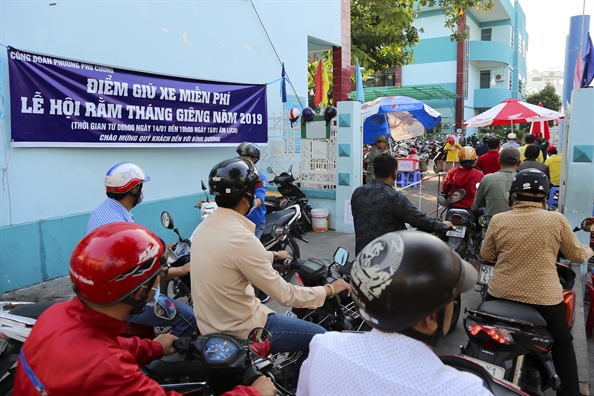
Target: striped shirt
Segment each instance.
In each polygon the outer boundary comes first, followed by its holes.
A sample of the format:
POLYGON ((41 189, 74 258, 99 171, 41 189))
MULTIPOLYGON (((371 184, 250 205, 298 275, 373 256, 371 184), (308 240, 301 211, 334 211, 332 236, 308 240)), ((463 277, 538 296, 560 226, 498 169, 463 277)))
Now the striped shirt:
POLYGON ((97 207, 92 213, 89 220, 86 233, 88 233, 97 228, 103 225, 115 222, 134 222, 134 217, 121 203, 116 200, 108 197, 104 202, 97 207))

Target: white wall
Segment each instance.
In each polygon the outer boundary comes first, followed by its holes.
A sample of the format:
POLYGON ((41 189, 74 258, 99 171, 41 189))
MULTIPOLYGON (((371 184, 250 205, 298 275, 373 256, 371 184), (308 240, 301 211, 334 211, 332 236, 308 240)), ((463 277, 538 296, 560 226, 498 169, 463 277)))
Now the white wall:
POLYGON ((427 39, 436 38, 449 36, 451 33, 450 29, 444 27, 445 19, 445 15, 437 15, 433 16, 420 18, 415 20, 415 25, 418 29, 423 28, 424 32, 419 34, 420 40, 427 39))
POLYGON ((448 62, 442 62, 418 64, 407 65, 402 67, 402 86, 408 86, 434 84, 454 83, 456 75, 456 61, 450 61, 448 62))
MULTIPOLYGON (((280 64, 250 2, 243 0, 211 1, 58 1, 52 6, 45 0, 18 1, 0 0, 0 44, 23 50, 111 66, 168 75, 219 81, 263 84, 279 79, 281 70, 280 64)), ((233 148, 167 148, 157 149, 119 148, 102 149, 10 148, 10 112, 6 50, 1 47, 0 58, 2 62, 2 91, 5 101, 2 137, 0 151, 0 163, 4 168, 8 162, 7 187, 0 190, 0 227, 90 211, 104 198, 102 183, 105 171, 116 162, 129 161, 138 163, 152 178, 145 191, 147 201, 199 193, 200 179, 205 179, 212 166, 220 160, 234 155, 233 148)), ((337 45, 341 42, 341 0, 323 1, 323 12, 317 12, 308 1, 280 0, 273 1, 253 0, 255 6, 299 96, 307 95, 307 42, 309 36, 337 45)), ((268 111, 280 112, 279 82, 268 86, 268 111)), ((288 94, 295 94, 288 84, 288 94)))

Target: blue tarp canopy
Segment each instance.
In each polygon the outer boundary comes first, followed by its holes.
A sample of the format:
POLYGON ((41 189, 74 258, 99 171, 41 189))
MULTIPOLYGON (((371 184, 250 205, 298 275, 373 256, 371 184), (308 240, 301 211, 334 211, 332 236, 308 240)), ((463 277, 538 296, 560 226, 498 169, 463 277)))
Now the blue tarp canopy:
POLYGON ((418 100, 404 96, 396 96, 394 97, 381 97, 362 105, 362 116, 364 120, 363 127, 363 144, 374 144, 377 136, 383 134, 387 136, 391 135, 392 139, 397 141, 424 135, 425 128, 428 130, 433 129, 441 120, 441 114, 429 106, 418 100))

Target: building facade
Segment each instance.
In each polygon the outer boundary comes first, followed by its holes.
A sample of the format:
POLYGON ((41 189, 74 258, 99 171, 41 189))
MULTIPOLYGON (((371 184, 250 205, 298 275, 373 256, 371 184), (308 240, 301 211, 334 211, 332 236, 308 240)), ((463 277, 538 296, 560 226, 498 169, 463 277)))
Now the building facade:
POLYGON ((3 98, 0 110, 0 163, 2 170, 2 188, 0 192, 0 293, 68 274, 70 256, 75 245, 84 236, 90 212, 105 199, 104 174, 115 163, 128 161, 138 164, 151 178, 144 188, 145 202, 132 210, 136 221, 154 230, 166 241, 173 241, 174 234, 160 226, 160 214, 164 209, 171 213, 181 234, 188 237, 199 222, 199 211, 193 207, 203 196, 199 181, 207 180, 210 169, 219 161, 235 156, 235 146, 135 148, 127 147, 12 147, 11 106, 19 106, 10 102, 7 45, 20 50, 100 65, 182 78, 250 84, 267 84, 267 107, 269 115, 282 113, 283 107, 279 92, 282 61, 288 74, 287 93, 296 97, 307 97, 307 53, 314 51, 333 49, 335 55, 334 72, 336 91, 344 84, 344 99, 350 89, 350 0, 333 0, 325 2, 323 13, 312 12, 307 1, 228 0, 223 2, 113 1, 72 2, 18 1, 0 0, 0 92, 3 98))
MULTIPOLYGON (((416 27, 425 31, 419 34, 421 40, 414 48, 414 63, 401 67, 397 67, 390 72, 372 78, 367 82, 367 86, 380 85, 403 87, 424 86, 439 86, 457 95, 455 107, 449 100, 430 100, 426 103, 442 113, 441 132, 453 132, 462 127, 463 121, 470 118, 510 97, 522 99, 526 94, 527 73, 526 66, 526 57, 528 49, 528 35, 526 31, 526 18, 522 9, 517 0, 495 0, 493 9, 486 13, 473 8, 468 11, 459 26, 459 31, 468 32, 470 36, 467 41, 455 42, 450 41, 451 31, 444 27, 444 12, 438 7, 423 9, 416 19, 416 27)), ((476 128, 468 128, 467 134, 476 133, 476 128)))
POLYGON ((533 70, 528 74, 527 85, 527 95, 537 93, 543 89, 544 89, 547 84, 552 85, 555 89, 556 93, 561 97, 563 95, 564 73, 561 67, 554 68, 551 68, 543 71, 533 70))

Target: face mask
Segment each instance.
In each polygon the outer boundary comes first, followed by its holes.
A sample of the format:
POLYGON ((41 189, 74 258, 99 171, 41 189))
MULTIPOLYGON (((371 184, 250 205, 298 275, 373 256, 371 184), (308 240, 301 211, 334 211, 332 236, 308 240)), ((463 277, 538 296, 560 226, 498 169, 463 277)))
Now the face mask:
POLYGON ((160 287, 159 285, 155 288, 150 289, 154 291, 155 291, 154 296, 148 301, 146 305, 151 307, 155 306, 158 300, 160 293, 160 287))
POLYGON ((136 205, 137 205, 143 202, 143 192, 141 191, 137 199, 136 205))
MULTIPOLYGON (((257 201, 255 197, 254 196, 251 205, 251 206, 248 212, 245 216, 247 217, 248 216, 256 209, 257 205, 257 201)), ((249 201, 249 198, 248 199, 249 201)))

